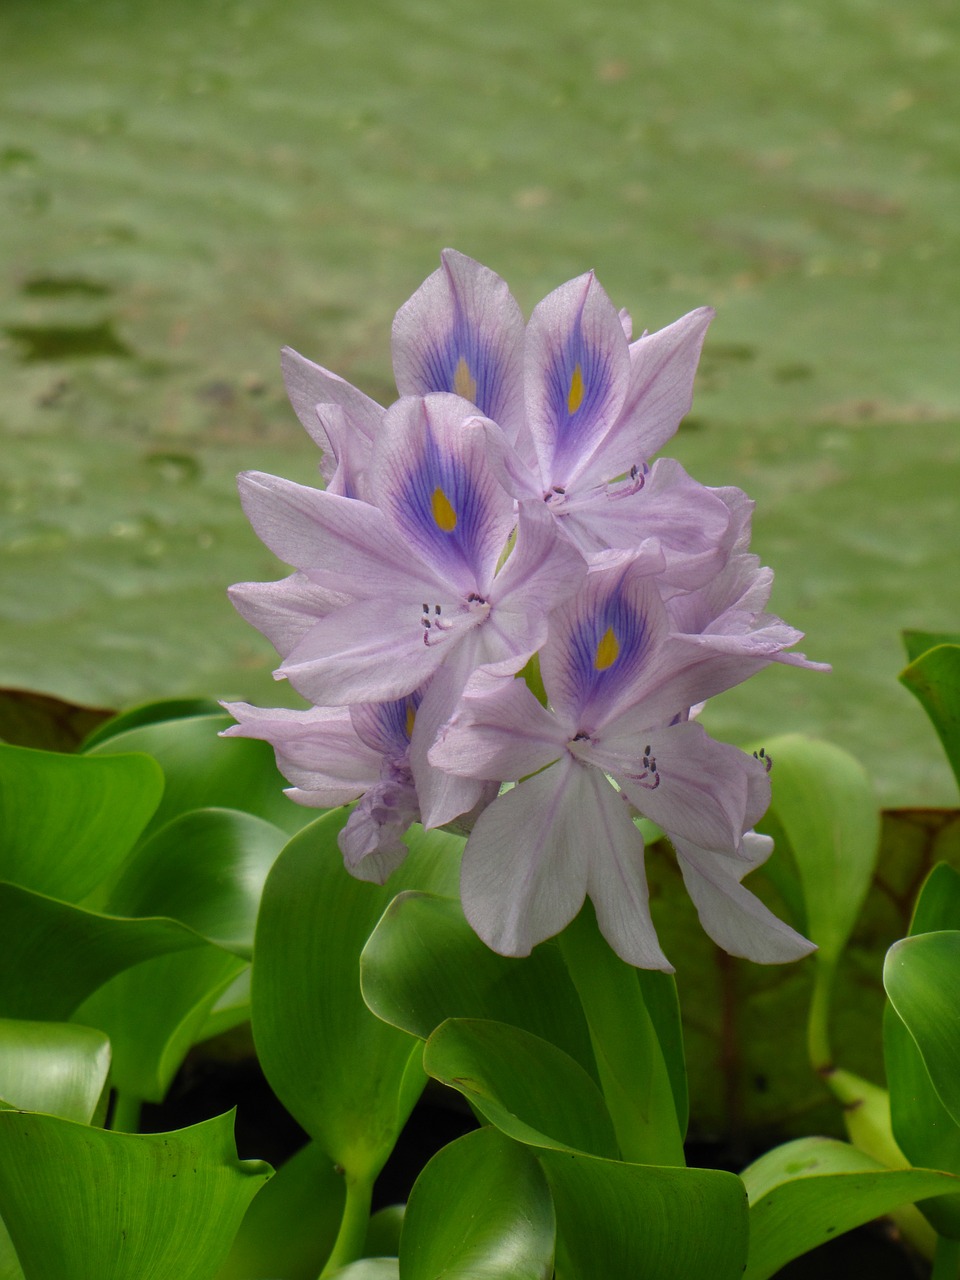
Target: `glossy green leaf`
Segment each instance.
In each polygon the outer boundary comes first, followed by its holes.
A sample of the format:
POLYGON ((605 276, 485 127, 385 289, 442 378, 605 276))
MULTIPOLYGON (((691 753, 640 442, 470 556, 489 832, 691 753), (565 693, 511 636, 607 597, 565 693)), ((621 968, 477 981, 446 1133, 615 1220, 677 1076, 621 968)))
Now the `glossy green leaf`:
POLYGON ((888 951, 883 972, 884 984, 889 1000, 915 1042, 940 1100, 955 1122, 960 1124, 960 1011, 957 1004, 957 989, 960 982, 960 931, 951 930, 917 935, 900 940, 888 951))
MULTIPOLYGON (((775 835, 785 836, 794 860, 802 892, 803 916, 797 927, 818 944, 818 961, 835 962, 844 948, 870 886, 877 858, 880 830, 880 814, 870 779, 858 761, 833 744, 790 734, 767 742, 765 749, 773 761, 771 813, 775 821, 775 835)), ((776 863, 770 864, 771 877, 776 878, 776 863)), ((766 819, 757 826, 767 831, 766 819)))
POLYGON ((940 738, 957 780, 960 785, 960 642, 939 645, 916 657, 900 675, 900 680, 917 698, 930 718, 940 738))
POLYGON ((960 929, 960 871, 946 863, 939 863, 932 869, 922 885, 916 900, 909 928, 909 935, 960 929))
POLYGON ((250 1201, 272 1170, 261 1162, 237 1160, 230 1113, 177 1132, 143 1135, 112 1133, 48 1116, 0 1111, 0 1210, 30 1280, 210 1280, 221 1264, 250 1201))
POLYGON ((251 967, 246 966, 216 1000, 209 1011, 197 1038, 202 1041, 221 1035, 250 1021, 250 995, 251 967))
POLYGON ((143 754, 122 754, 104 760, 0 745, 0 813, 3 817, 0 838, 0 878, 67 901, 79 901, 119 866, 157 808, 163 789, 163 777, 156 763, 143 754))
POLYGON ((362 952, 360 963, 361 987, 366 1004, 383 1020, 425 1040, 446 1018, 481 1018, 514 1024, 560 1047, 592 1075, 596 1070, 586 1024, 576 992, 555 944, 548 942, 536 948, 529 957, 519 959, 500 956, 481 942, 464 917, 459 900, 410 891, 396 896, 387 908, 362 952))
POLYGON ((399 1249, 406 1209, 406 1204, 394 1204, 385 1206, 372 1214, 369 1221, 364 1246, 365 1256, 375 1257, 384 1256, 395 1257, 399 1256, 399 1249))
POLYGON ((952 632, 932 632, 920 630, 907 629, 900 634, 910 663, 915 661, 930 650, 944 644, 960 645, 960 633, 952 632))
MULTIPOLYGON (((891 1127, 898 1146, 913 1166, 942 1170, 960 1175, 960 1127, 947 1110, 937 1094, 916 1043, 889 1001, 884 1011, 884 1059, 889 1088, 891 1127)), ((960 1195, 940 1197, 919 1206, 939 1233, 960 1239, 960 1195)))
POLYGON ((484 1128, 466 1135, 443 1148, 423 1169, 409 1197, 401 1242, 400 1269, 404 1280, 433 1280, 441 1276, 453 1280, 549 1280, 553 1273, 555 1218, 550 1191, 539 1164, 529 1150, 505 1137, 496 1129, 484 1128))
POLYGON ((158 956, 126 968, 92 993, 74 1012, 73 1021, 101 1029, 109 1036, 113 1055, 111 1082, 115 1087, 134 1098, 154 1103, 162 1102, 190 1047, 203 1037, 209 1014, 216 1000, 248 965, 241 959, 212 945, 201 945, 189 950, 158 956))
POLYGON ((172 819, 192 810, 213 807, 240 810, 264 818, 292 835, 315 816, 310 810, 295 804, 282 793, 288 784, 276 768, 273 752, 267 743, 252 739, 218 737, 219 733, 234 722, 228 715, 195 716, 137 725, 98 742, 87 753, 90 758, 98 759, 132 751, 145 752, 160 762, 166 781, 163 799, 146 832, 152 834, 172 819))
POLYGON ((336 838, 348 815, 341 809, 325 815, 290 841, 274 865, 264 889, 256 937, 252 989, 252 1025, 261 1065, 274 1091, 303 1128, 352 1176, 371 1176, 386 1158, 423 1084, 419 1042, 375 1017, 362 1000, 359 983, 359 956, 383 911, 396 893, 409 886, 449 893, 457 888, 461 839, 438 831, 425 835, 418 828, 408 836, 411 854, 385 887, 356 880, 345 871, 336 838))
POLYGON ((365 1258, 356 1261, 342 1268, 330 1273, 329 1280, 399 1280, 399 1262, 397 1258, 365 1258))
POLYGON ((557 1216, 557 1263, 561 1273, 582 1280, 609 1280, 613 1277, 628 1277, 632 1280, 688 1280, 692 1277, 708 1277, 712 1280, 742 1280, 747 1256, 747 1205, 743 1185, 735 1175, 721 1171, 627 1164, 574 1153, 546 1150, 538 1153, 551 1188, 557 1216))
POLYGON ((744 1280, 766 1280, 792 1259, 861 1224, 888 1213, 897 1206, 948 1192, 960 1181, 948 1173, 924 1169, 891 1170, 848 1144, 827 1138, 803 1138, 769 1151, 742 1173, 750 1200, 750 1254, 744 1280))
POLYGON ((556 1046, 519 1028, 490 1020, 452 1019, 442 1024, 427 1040, 423 1057, 424 1068, 430 1075, 460 1092, 485 1118, 510 1137, 537 1146, 554 1146, 563 1150, 578 1150, 613 1158, 618 1154, 612 1123, 599 1088, 581 1066, 556 1046))
POLYGON ((155 832, 125 865, 122 875, 110 893, 105 909, 112 914, 126 916, 164 916, 180 921, 218 946, 247 959, 251 957, 257 913, 266 876, 287 839, 282 829, 248 813, 209 808, 186 813, 155 832))
POLYGON ((1 1219, 0 1221, 0 1280, 24 1280, 22 1269, 12 1242, 1 1219))
POLYGON ((331 1159, 316 1143, 308 1143, 283 1164, 252 1201, 216 1280, 317 1280, 336 1238, 344 1203, 344 1180, 331 1159))
POLYGON ((206 698, 178 698, 158 700, 139 704, 114 715, 88 733, 82 743, 82 750, 87 751, 102 742, 119 734, 138 727, 162 722, 209 715, 222 716, 222 709, 217 702, 206 698))
POLYGON ((203 940, 185 926, 170 919, 123 919, 96 913, 0 882, 0 918, 4 923, 4 942, 0 950, 0 1016, 66 1021, 82 1001, 116 973, 151 957, 201 946, 203 940))
POLYGON ((19 1110, 41 1112, 88 1124, 93 1120, 103 1096, 110 1067, 110 1045, 106 1036, 94 1029, 62 1023, 0 1019, 0 1105, 19 1110))

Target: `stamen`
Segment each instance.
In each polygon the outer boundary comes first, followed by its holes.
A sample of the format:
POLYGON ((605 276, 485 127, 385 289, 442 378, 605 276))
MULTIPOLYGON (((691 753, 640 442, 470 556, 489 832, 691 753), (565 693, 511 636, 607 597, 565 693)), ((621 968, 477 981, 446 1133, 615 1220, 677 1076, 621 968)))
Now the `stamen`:
POLYGON ((754 758, 764 765, 765 769, 768 774, 771 772, 773 765, 773 758, 766 753, 764 748, 760 748, 759 751, 753 751, 754 758))
POLYGON ((453 379, 453 389, 456 394, 468 400, 475 402, 476 398, 477 384, 471 373, 465 358, 461 355, 456 366, 453 379))
POLYGON ((431 501, 431 509, 433 517, 438 527, 444 532, 449 533, 453 531, 457 524, 457 515, 447 496, 439 485, 434 491, 431 501))
POLYGON ((576 413, 583 401, 585 390, 581 366, 578 361, 572 375, 567 400, 568 412, 571 416, 576 413))
POLYGON ((645 789, 656 790, 661 782, 661 775, 657 767, 656 760, 652 753, 652 747, 648 744, 644 749, 641 762, 642 771, 636 774, 629 774, 623 775, 631 780, 638 783, 645 789))
POLYGON ((602 671, 608 669, 615 663, 619 655, 620 647, 612 626, 609 626, 598 643, 594 661, 595 670, 602 671))

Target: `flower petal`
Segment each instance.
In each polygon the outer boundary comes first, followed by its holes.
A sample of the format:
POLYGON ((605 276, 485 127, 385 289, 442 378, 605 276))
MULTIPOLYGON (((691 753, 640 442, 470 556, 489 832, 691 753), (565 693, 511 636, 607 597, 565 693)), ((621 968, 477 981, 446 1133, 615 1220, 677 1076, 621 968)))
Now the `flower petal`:
POLYGON ((667 634, 667 618, 655 583, 643 561, 631 560, 623 564, 589 573, 579 591, 552 616, 549 638, 541 654, 541 669, 547 694, 558 716, 573 728, 593 732, 622 705, 629 705, 656 675, 662 643, 667 634))
POLYGON ((649 895, 644 866, 644 840, 631 818, 625 803, 599 771, 589 769, 579 799, 591 828, 591 840, 587 846, 591 851, 588 893, 595 906, 599 928, 614 951, 627 963, 639 968, 672 972, 673 968, 661 950, 649 909, 649 895))
POLYGON ((371 492, 378 506, 387 513, 401 536, 435 571, 464 590, 486 594, 513 523, 513 501, 496 479, 485 456, 485 435, 473 407, 465 399, 445 393, 422 397, 407 397, 394 404, 385 416, 370 470, 371 492))
POLYGON ((629 358, 627 341, 619 315, 591 272, 560 287, 538 304, 527 327, 524 355, 527 417, 545 487, 564 487, 573 482, 621 413, 629 378, 629 358))
POLYGON ((599 481, 626 472, 631 466, 648 460, 673 436, 692 403, 694 379, 707 329, 715 314, 712 308, 701 307, 655 333, 645 334, 629 346, 629 383, 618 420, 589 464, 588 472, 599 481))
POLYGON ((445 249, 441 255, 441 266, 398 311, 393 324, 393 356, 397 385, 401 395, 424 395, 434 392, 452 392, 475 404, 486 417, 495 420, 513 441, 522 423, 522 346, 524 327, 522 315, 505 282, 491 270, 455 250, 445 249))
POLYGON ((776 917, 761 901, 739 883, 743 876, 766 859, 772 849, 772 840, 748 832, 744 837, 745 855, 741 860, 731 860, 684 842, 673 841, 687 891, 696 908, 703 928, 714 941, 730 954, 765 964, 790 962, 809 954, 816 949, 814 945, 776 917))
POLYGON ((498 781, 515 780, 538 771, 557 759, 563 752, 566 735, 555 719, 544 709, 520 678, 490 676, 481 670, 471 681, 452 718, 442 727, 429 753, 430 762, 439 768, 463 776, 498 781))
POLYGON ((237 478, 244 510, 259 537, 280 559, 306 573, 321 587, 355 597, 359 592, 374 594, 384 585, 398 581, 415 581, 421 594, 436 582, 436 576, 403 544, 385 513, 371 505, 258 472, 244 472, 237 478))
POLYGON ((736 854, 749 816, 753 819, 769 805, 769 780, 763 764, 735 747, 711 739, 700 725, 690 722, 629 733, 625 717, 617 722, 618 736, 607 736, 583 749, 583 757, 614 777, 634 806, 669 834, 702 847, 736 854))
POLYGON ((385 412, 381 406, 337 375, 315 364, 291 348, 284 347, 281 354, 281 367, 289 399, 303 426, 320 447, 326 451, 332 445, 318 421, 316 410, 320 404, 337 404, 343 409, 348 427, 371 441, 376 437, 379 422, 385 412))
POLYGON ((568 757, 501 795, 480 815, 464 849, 461 877, 461 897, 466 917, 481 939, 500 955, 528 955, 533 946, 560 931, 577 915, 585 899, 589 870, 588 851, 592 833, 578 804, 585 771, 568 757))
POLYGON ((281 657, 286 656, 303 638, 321 617, 326 616, 348 601, 350 597, 341 592, 327 590, 313 583, 306 574, 296 572, 282 580, 273 582, 236 584, 228 589, 228 596, 240 615, 270 640, 281 657))
POLYGON ((296 786, 293 796, 298 802, 318 807, 329 807, 346 803, 356 798, 380 777, 381 756, 358 738, 347 708, 316 707, 305 710, 259 708, 245 703, 224 703, 223 707, 239 722, 224 731, 222 736, 257 738, 266 741, 274 748, 279 770, 296 786))

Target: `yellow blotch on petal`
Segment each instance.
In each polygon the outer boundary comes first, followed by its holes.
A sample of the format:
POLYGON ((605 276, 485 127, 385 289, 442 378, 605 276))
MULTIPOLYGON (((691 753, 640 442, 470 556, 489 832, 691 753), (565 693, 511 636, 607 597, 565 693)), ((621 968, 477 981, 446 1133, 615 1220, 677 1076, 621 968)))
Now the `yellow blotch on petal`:
POLYGON ((567 399, 568 407, 568 413, 572 415, 577 412, 583 400, 585 389, 581 366, 578 361, 572 375, 567 399))
POLYGON ((456 394, 475 403, 477 384, 471 373, 465 358, 461 356, 458 361, 454 374, 453 383, 453 389, 456 394))
POLYGON ((415 721, 416 711, 414 706, 411 703, 407 708, 405 722, 406 737, 411 739, 415 721))
POLYGON ((620 647, 612 626, 606 630, 598 643, 594 661, 595 670, 602 671, 611 667, 616 661, 619 655, 620 647))
POLYGON ((431 508, 433 517, 438 527, 443 531, 449 533, 455 529, 457 522, 457 515, 454 509, 442 488, 438 486, 434 491, 431 501, 431 508))

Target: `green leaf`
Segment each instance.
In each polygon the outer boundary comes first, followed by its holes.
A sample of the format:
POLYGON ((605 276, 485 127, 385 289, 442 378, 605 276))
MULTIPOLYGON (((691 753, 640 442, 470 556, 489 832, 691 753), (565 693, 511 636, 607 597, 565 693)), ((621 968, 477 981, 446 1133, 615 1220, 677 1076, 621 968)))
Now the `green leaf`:
POLYGON ((330 1273, 329 1280, 399 1280, 399 1263, 397 1258, 363 1258, 330 1273))
MULTIPOLYGON (((870 779, 861 765, 847 753, 832 744, 790 734, 766 743, 767 752, 774 762, 771 777, 773 788, 771 811, 792 852, 802 890, 803 918, 797 926, 818 944, 818 961, 835 963, 846 944, 867 893, 876 863, 880 831, 880 815, 870 779)), ((758 827, 766 831, 769 825, 763 820, 758 827)), ((775 862, 769 870, 775 879, 775 862)))
POLYGON ((900 680, 914 695, 924 708, 940 738, 955 776, 960 785, 960 643, 940 644, 921 654, 900 674, 900 680))
POLYGON ((519 1028, 489 1020, 452 1019, 442 1024, 428 1039, 423 1054, 424 1068, 431 1076, 460 1092, 483 1116, 508 1136, 532 1145, 584 1151, 613 1158, 618 1154, 612 1123, 599 1088, 581 1066, 556 1046, 519 1028))
POLYGON ((602 1280, 629 1276, 631 1280, 682 1280, 709 1276, 711 1280, 742 1280, 747 1254, 747 1206, 743 1185, 734 1174, 711 1170, 637 1165, 605 1160, 578 1153, 543 1150, 538 1153, 552 1191, 557 1217, 557 1270, 578 1280, 602 1280))
POLYGON ((484 1018, 516 1025, 557 1045, 595 1076, 596 1070, 586 1024, 575 989, 556 946, 548 942, 534 949, 528 958, 501 957, 483 944, 466 921, 459 900, 415 892, 399 893, 387 908, 363 950, 360 961, 361 988, 366 1003, 379 1018, 425 1040, 446 1018, 484 1018))
POLYGON ((91 1028, 61 1023, 0 1019, 0 1104, 17 1110, 41 1112, 88 1124, 93 1120, 104 1094, 110 1065, 110 1045, 106 1036, 91 1028))
POLYGON ((960 931, 953 930, 916 935, 900 940, 888 950, 883 973, 884 986, 892 1006, 914 1039, 938 1096, 955 1123, 960 1123, 960 1016, 956 996, 960 975, 960 931))
POLYGON ((184 951, 158 956, 124 969, 93 992, 74 1012, 73 1021, 101 1029, 109 1036, 113 1055, 110 1083, 122 1092, 141 1101, 162 1102, 190 1047, 203 1037, 210 1011, 217 999, 248 966, 243 960, 214 946, 203 945, 184 951))
POLYGON ((336 1169, 332 1160, 316 1143, 308 1143, 283 1164, 252 1201, 216 1280, 261 1280, 269 1276, 273 1280, 316 1280, 337 1236, 344 1202, 344 1178, 336 1169))
POLYGON ((909 928, 909 935, 960 929, 960 871, 946 863, 939 863, 929 873, 918 894, 909 928))
POLYGON ((929 650, 945 644, 960 645, 960 633, 932 632, 907 629, 900 634, 910 663, 914 662, 929 650))
POLYGON ((278 827, 248 813, 212 808, 186 813, 155 832, 127 862, 105 905, 110 914, 125 916, 162 916, 177 919, 221 948, 250 960, 257 914, 266 877, 288 837, 278 827))
POLYGON ((132 1135, 107 1132, 51 1116, 0 1111, 0 1209, 29 1280, 210 1280, 221 1264, 250 1201, 272 1171, 260 1161, 238 1161, 232 1135, 232 1113, 171 1133, 132 1135))
POLYGON ((87 752, 102 742, 119 734, 138 727, 175 720, 203 716, 222 716, 222 710, 217 702, 206 698, 177 698, 151 701, 131 707, 110 717, 87 734, 82 743, 82 749, 87 752))
POLYGON ((803 1138, 769 1151, 742 1173, 750 1201, 750 1254, 744 1280, 766 1280, 792 1259, 861 1224, 887 1213, 898 1206, 947 1192, 960 1182, 948 1173, 923 1169, 891 1170, 846 1143, 824 1138, 803 1138))
POLYGON ((0 744, 0 812, 3 818, 0 839, 0 878, 72 903, 84 897, 119 866, 157 808, 163 789, 163 777, 156 763, 143 754, 124 754, 102 759, 40 751, 0 744))
POLYGON ((252 989, 252 1025, 261 1065, 274 1091, 298 1122, 351 1177, 371 1177, 385 1160, 423 1084, 419 1043, 375 1017, 363 1002, 359 985, 359 956, 370 934, 395 893, 410 886, 447 892, 456 889, 461 839, 438 831, 425 835, 417 829, 408 836, 411 854, 385 887, 356 880, 346 872, 336 839, 348 815, 342 809, 323 816, 291 840, 275 863, 265 885, 256 937, 252 989))
POLYGON ((204 940, 179 922, 161 919, 122 919, 93 912, 0 882, 0 917, 4 922, 4 943, 0 950, 0 1016, 66 1021, 85 998, 118 972, 151 957, 201 946, 204 940))
POLYGON ((163 799, 145 833, 150 835, 174 818, 192 810, 204 808, 236 809, 263 818, 292 835, 315 816, 311 811, 290 801, 282 792, 288 784, 277 769, 270 745, 255 739, 220 738, 218 733, 235 722, 224 714, 195 716, 140 724, 96 743, 87 753, 89 758, 100 759, 131 751, 144 752, 154 757, 162 767, 166 782, 163 799))
POLYGON ((550 1191, 536 1158, 524 1147, 507 1139, 497 1129, 485 1128, 468 1134, 443 1148, 423 1169, 409 1197, 401 1241, 400 1268, 404 1280, 433 1280, 441 1276, 453 1280, 549 1280, 553 1273, 555 1219, 550 1191))
MULTIPOLYGON (((938 1169, 960 1175, 960 1128, 940 1101, 915 1041, 889 1002, 884 1011, 884 1058, 889 1089, 891 1125, 897 1144, 914 1167, 938 1169)), ((919 1207, 939 1233, 954 1238, 960 1238, 960 1194, 923 1202, 919 1207)))
POLYGON ((113 1046, 113 1082, 118 1088, 141 1099, 160 1103, 190 1046, 202 1035, 212 1006, 238 976, 252 952, 254 930, 263 883, 286 838, 279 829, 253 815, 226 810, 196 810, 173 820, 143 843, 126 865, 106 904, 111 915, 131 917, 160 916, 179 920, 212 944, 183 953, 155 957, 122 971, 92 994, 76 1012, 74 1019, 106 1030, 113 1046))

